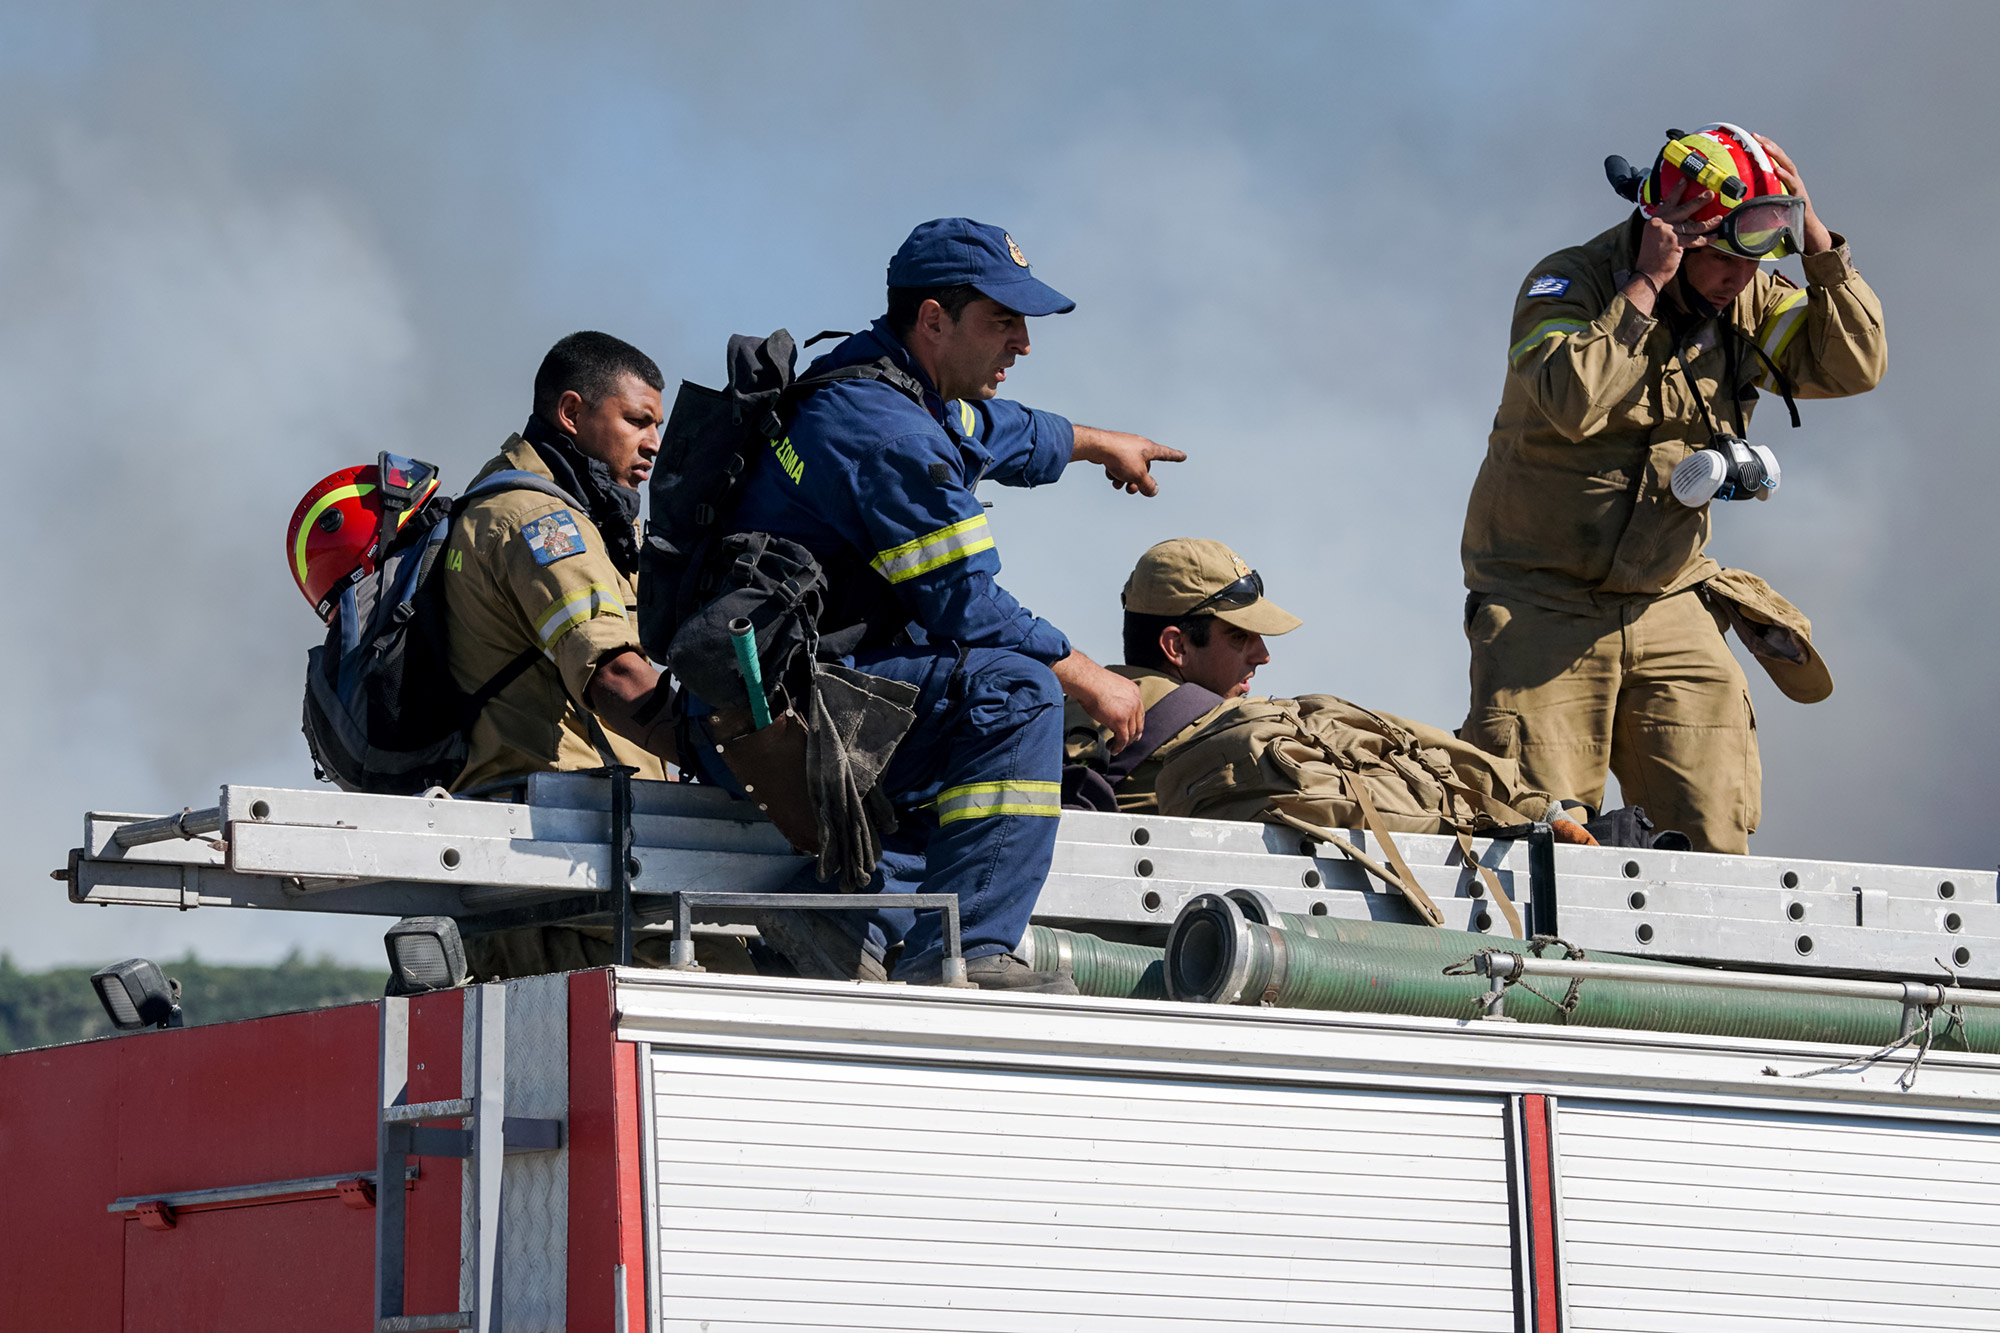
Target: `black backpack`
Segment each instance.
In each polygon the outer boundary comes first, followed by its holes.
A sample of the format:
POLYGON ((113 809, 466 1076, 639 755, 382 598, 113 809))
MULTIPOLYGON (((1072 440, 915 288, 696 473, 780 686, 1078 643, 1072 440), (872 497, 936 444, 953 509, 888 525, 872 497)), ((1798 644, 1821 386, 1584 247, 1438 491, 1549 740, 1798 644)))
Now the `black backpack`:
MULTIPOLYGON (((436 573, 456 511, 474 498, 513 488, 540 491, 581 510, 583 506, 548 478, 510 468, 488 476, 455 501, 437 495, 403 524, 402 532, 371 573, 354 578, 338 595, 324 644, 309 650, 303 728, 318 777, 351 791, 406 795, 452 784, 463 770, 468 752, 466 733, 487 703, 542 656, 539 645, 529 647, 469 696, 458 688, 449 668, 443 578, 436 573)), ((403 473, 427 478, 436 472, 426 464, 395 458, 403 473)), ((385 509, 397 509, 396 496, 385 487, 385 509)), ((379 458, 381 475, 388 476, 392 455, 379 458)))
MULTIPOLYGON (((648 484, 649 512, 640 554, 637 621, 641 644, 655 661, 670 662, 670 648, 681 625, 718 591, 706 566, 713 539, 733 512, 745 481, 782 438, 804 398, 825 385, 848 379, 880 379, 921 404, 923 385, 887 357, 795 378, 797 349, 789 332, 782 328, 763 340, 741 334, 729 338, 726 354, 727 387, 719 391, 684 380, 679 389, 648 484)), ((824 339, 851 335, 828 331, 807 340, 806 348, 824 339)))

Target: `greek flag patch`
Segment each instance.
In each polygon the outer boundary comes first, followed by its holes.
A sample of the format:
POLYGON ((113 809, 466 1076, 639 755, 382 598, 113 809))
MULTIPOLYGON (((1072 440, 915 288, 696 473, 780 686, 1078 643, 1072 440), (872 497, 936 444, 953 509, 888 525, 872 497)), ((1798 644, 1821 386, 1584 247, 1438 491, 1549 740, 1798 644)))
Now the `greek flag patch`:
POLYGON ((1545 275, 1534 280, 1525 292, 1528 297, 1563 296, 1571 284, 1570 279, 1552 275, 1545 275))
POLYGON ((559 509, 523 526, 520 533, 526 541, 537 564, 547 566, 569 556, 583 552, 586 547, 577 524, 568 510, 559 509))

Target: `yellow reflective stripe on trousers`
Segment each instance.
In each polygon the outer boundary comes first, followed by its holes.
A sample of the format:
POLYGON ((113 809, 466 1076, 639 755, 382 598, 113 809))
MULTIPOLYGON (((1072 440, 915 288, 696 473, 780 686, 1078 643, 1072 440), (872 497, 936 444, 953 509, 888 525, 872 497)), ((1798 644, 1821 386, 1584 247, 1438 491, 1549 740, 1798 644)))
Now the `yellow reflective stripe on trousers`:
POLYGON ((552 655, 556 644, 568 631, 585 620, 601 614, 625 618, 626 610, 617 591, 602 583, 593 583, 568 594, 549 608, 537 623, 535 627, 545 653, 552 655))
POLYGON ((1584 321, 1561 319, 1551 319, 1536 325, 1529 333, 1510 348, 1509 355, 1510 364, 1517 363, 1529 352, 1550 338, 1567 336, 1584 330, 1590 326, 1584 321))
MULTIPOLYGON (((1758 344, 1772 362, 1778 362, 1791 341, 1803 325, 1808 305, 1808 292, 1801 290, 1790 293, 1764 321, 1758 332, 1758 344)), ((1770 372, 1767 366, 1758 380, 1768 387, 1776 387, 1770 383, 1770 372)))
POLYGON ((941 529, 880 553, 870 565, 893 584, 902 582, 995 546, 983 514, 941 529))
POLYGON ((945 789, 936 800, 939 825, 970 819, 1001 815, 1018 815, 1056 817, 1061 815, 1060 782, 1015 780, 969 784, 945 789))

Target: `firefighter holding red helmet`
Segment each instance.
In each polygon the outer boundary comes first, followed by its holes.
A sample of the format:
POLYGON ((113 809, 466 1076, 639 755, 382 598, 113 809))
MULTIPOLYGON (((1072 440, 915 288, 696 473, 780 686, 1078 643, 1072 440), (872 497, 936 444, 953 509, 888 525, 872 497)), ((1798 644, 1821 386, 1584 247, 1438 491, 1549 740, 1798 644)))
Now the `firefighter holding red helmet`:
MULTIPOLYGON (((1697 850, 1743 854, 1761 813, 1761 768, 1747 683, 1722 635, 1731 627, 1790 698, 1813 703, 1832 691, 1805 617, 1756 576, 1724 568, 1706 552, 1715 506, 1728 500, 1772 498, 1781 477, 1770 430, 1752 444, 1751 415, 1761 391, 1780 394, 1796 426, 1795 398, 1841 397, 1873 389, 1887 365, 1882 306, 1855 269, 1845 240, 1821 223, 1795 164, 1773 141, 1721 123, 1690 133, 1673 130, 1648 171, 1609 158, 1606 175, 1637 211, 1590 241, 1545 257, 1527 276, 1516 299, 1503 397, 1468 507, 1462 543, 1472 694, 1464 739, 1519 760, 1529 783, 1600 804, 1608 770, 1618 776, 1625 801, 1645 808, 1657 826, 1686 832, 1697 850), (1768 264, 1800 254, 1807 286, 1801 289, 1768 264)), ((1753 506, 1732 511, 1737 521, 1755 521, 1753 506)))

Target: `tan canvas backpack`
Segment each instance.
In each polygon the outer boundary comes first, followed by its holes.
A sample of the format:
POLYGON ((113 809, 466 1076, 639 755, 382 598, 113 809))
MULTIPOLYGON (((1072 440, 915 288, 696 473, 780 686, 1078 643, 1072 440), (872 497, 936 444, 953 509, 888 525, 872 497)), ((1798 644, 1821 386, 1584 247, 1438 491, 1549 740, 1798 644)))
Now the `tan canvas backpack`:
MULTIPOLYGON (((1483 751, 1436 727, 1369 710, 1334 696, 1318 694, 1296 698, 1248 698, 1231 701, 1161 747, 1157 794, 1163 815, 1285 823, 1333 844, 1404 893, 1435 924, 1443 919, 1403 863, 1390 832, 1456 835, 1469 863, 1474 863, 1469 837, 1561 816, 1551 795, 1525 785, 1515 761, 1483 751), (1335 832, 1365 828, 1377 840, 1395 868, 1392 874, 1335 832)), ((1488 873, 1486 878, 1510 924, 1517 922, 1512 906, 1488 873)))

